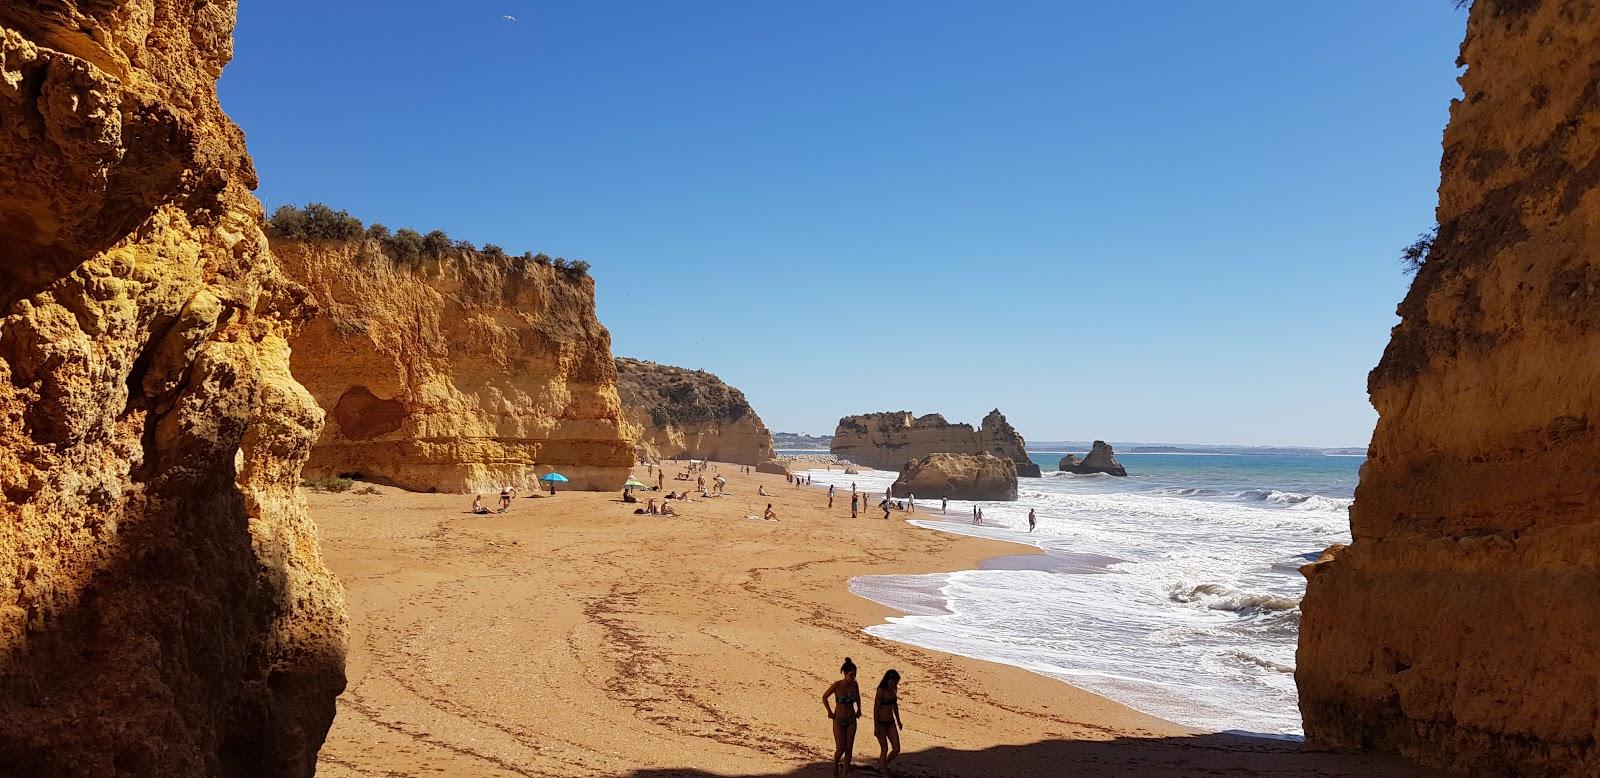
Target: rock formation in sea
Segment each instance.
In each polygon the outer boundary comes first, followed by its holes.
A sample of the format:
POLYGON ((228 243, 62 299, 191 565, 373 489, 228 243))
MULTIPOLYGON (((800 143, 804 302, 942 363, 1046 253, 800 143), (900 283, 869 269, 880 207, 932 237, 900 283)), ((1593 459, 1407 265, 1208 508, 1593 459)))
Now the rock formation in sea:
POLYGON ((1600 3, 1593 0, 1478 0, 1472 5, 1460 61, 1466 68, 1444 140, 1436 235, 1399 310, 1400 320, 1368 386, 1379 417, 1351 512, 1352 541, 1308 566, 1296 675, 1307 739, 1323 746, 1396 752, 1425 764, 1481 775, 1594 775, 1600 768, 1600 606, 1600 224, 1600 3))
POLYGON ((595 316, 593 280, 588 276, 515 257, 453 248, 403 261, 391 256, 377 240, 307 240, 273 237, 273 248, 289 275, 309 288, 320 313, 293 339, 292 371, 328 416, 305 470, 309 478, 346 474, 415 491, 493 492, 508 484, 531 491, 540 475, 554 471, 570 479, 566 489, 619 489, 635 462, 617 394, 617 372, 610 350, 610 335, 595 316))
POLYGON ((0 4, 0 494, 0 775, 311 775, 344 682, 345 618, 340 586, 324 566, 297 482, 323 414, 290 375, 288 338, 312 310, 302 289, 283 275, 264 238, 254 170, 241 134, 219 107, 214 83, 232 54, 233 2, 17 0, 0 4))
POLYGON ((741 392, 708 372, 675 367, 637 359, 617 357, 618 391, 631 437, 637 441, 637 454, 642 461, 656 461, 662 458, 695 458, 754 465, 773 458, 772 435, 741 392))
POLYGON ((849 461, 882 469, 898 470, 910 460, 936 453, 988 453, 1012 460, 1019 475, 1026 477, 1040 477, 1040 468, 1028 458, 1023 437, 1008 423, 999 409, 988 413, 977 430, 968 424, 947 422, 941 414, 930 414, 918 417, 907 411, 873 413, 845 417, 840 420, 831 443, 831 452, 849 461))
POLYGON ((1097 440, 1092 443, 1091 451, 1082 459, 1070 453, 1061 459, 1057 467, 1061 471, 1079 474, 1090 474, 1103 473, 1115 476, 1127 476, 1126 469, 1116 461, 1113 448, 1104 441, 1097 440))
POLYGON ((1018 478, 1014 461, 985 452, 977 454, 935 453, 907 462, 891 487, 892 494, 897 497, 916 495, 931 501, 941 498, 972 500, 1016 500, 1018 495, 1018 478))

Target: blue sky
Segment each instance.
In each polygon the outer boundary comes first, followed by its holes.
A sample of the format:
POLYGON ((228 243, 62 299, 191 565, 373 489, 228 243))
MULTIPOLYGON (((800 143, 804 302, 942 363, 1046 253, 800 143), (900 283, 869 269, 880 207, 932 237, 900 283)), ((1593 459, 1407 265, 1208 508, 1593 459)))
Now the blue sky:
POLYGON ((223 105, 246 132, 267 206, 320 200, 371 221, 592 261, 601 319, 612 331, 616 353, 712 371, 742 389, 774 430, 828 433, 841 414, 906 408, 974 422, 998 405, 1028 438, 1364 446, 1376 417, 1365 397, 1365 375, 1379 358, 1407 283, 1396 254, 1432 221, 1440 148, 1466 15, 1447 0, 1156 2, 616 2, 279 0, 241 4, 235 60, 221 82, 223 105))

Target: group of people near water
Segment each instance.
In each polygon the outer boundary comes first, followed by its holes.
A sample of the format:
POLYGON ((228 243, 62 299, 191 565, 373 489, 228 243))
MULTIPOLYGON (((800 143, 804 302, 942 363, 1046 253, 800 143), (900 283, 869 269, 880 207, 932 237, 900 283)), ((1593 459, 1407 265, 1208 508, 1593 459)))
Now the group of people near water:
MULTIPOLYGON (((841 678, 830 685, 821 697, 831 723, 835 747, 833 762, 833 775, 847 778, 851 770, 858 719, 863 717, 862 697, 857 680, 857 666, 846 656, 840 668, 841 678)), ((884 674, 875 691, 872 703, 873 733, 880 746, 878 770, 881 775, 889 775, 889 766, 900 753, 900 731, 904 729, 897 697, 900 674, 894 669, 889 669, 884 674)))

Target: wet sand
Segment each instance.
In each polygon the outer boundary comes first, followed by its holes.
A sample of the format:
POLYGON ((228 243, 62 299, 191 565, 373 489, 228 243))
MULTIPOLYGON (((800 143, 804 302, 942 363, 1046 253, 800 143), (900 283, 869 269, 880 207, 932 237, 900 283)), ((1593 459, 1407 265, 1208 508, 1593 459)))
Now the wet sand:
MULTIPOLYGON (((847 491, 828 510, 823 490, 792 488, 781 475, 740 474, 734 465, 719 466, 737 496, 684 503, 681 518, 638 516, 613 493, 573 493, 517 499, 507 515, 472 516, 469 496, 408 493, 380 486, 376 495, 314 493, 308 496, 329 564, 346 585, 351 621, 349 682, 320 760, 323 776, 829 776, 832 740, 820 697, 846 654, 860 665, 864 697, 888 667, 900 670, 905 749, 894 774, 913 776, 1408 775, 1392 760, 1307 752, 1293 743, 1194 732, 1027 671, 881 640, 861 630, 895 613, 848 592, 852 576, 972 569, 988 558, 1027 556, 1025 547, 919 529, 896 518, 849 518, 847 491), (770 501, 781 516, 778 522, 753 521, 770 501), (758 483, 774 496, 756 497, 758 483)), ((856 775, 874 775, 878 748, 867 723, 856 738, 856 775)))

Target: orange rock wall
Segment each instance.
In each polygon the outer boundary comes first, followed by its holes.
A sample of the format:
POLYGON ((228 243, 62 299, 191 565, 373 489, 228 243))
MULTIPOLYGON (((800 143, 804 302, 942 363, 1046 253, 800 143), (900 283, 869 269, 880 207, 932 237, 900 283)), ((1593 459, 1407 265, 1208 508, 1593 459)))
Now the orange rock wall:
POLYGON ((345 621, 341 590, 319 557, 317 537, 296 487, 323 414, 290 375, 288 337, 308 314, 303 291, 283 276, 265 241, 252 166, 240 134, 218 105, 214 83, 231 55, 234 2, 11 0, 0 4, 0 494, 0 775, 310 775, 344 681, 345 621))
POLYGON ((1427 764, 1476 774, 1600 775, 1600 373, 1600 59, 1600 4, 1592 0, 1476 0, 1462 51, 1464 97, 1453 104, 1444 142, 1436 243, 1399 310, 1402 319, 1368 385, 1380 416, 1351 513, 1353 543, 1308 566, 1297 676, 1307 737, 1316 744, 1397 752, 1427 764))
POLYGON ((572 479, 564 488, 618 490, 634 464, 633 446, 624 429, 608 332, 595 317, 593 280, 518 259, 453 250, 412 267, 395 264, 372 242, 320 242, 274 239, 274 248, 292 277, 309 287, 321 312, 293 341, 293 372, 329 417, 305 471, 309 478, 348 474, 417 491, 496 492, 507 483, 531 491, 540 475, 554 470, 572 479))
POLYGON ((882 469, 899 470, 911 460, 937 453, 991 454, 1012 460, 1019 474, 1028 477, 1040 477, 1039 467, 1028 458, 1023 438, 997 409, 989 413, 977 429, 968 424, 947 422, 941 414, 929 414, 919 417, 907 411, 876 413, 843 417, 837 426, 831 444, 831 453, 855 463, 882 469))

